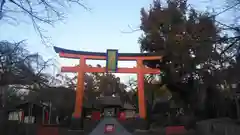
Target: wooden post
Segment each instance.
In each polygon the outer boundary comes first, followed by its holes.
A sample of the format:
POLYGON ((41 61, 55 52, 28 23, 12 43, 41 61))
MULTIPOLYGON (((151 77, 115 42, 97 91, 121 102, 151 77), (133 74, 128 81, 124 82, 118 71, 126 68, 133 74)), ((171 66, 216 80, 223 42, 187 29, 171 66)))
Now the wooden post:
POLYGON ((146 109, 145 102, 144 83, 144 73, 142 72, 143 66, 144 68, 143 61, 141 60, 137 60, 137 66, 138 70, 137 74, 138 90, 138 98, 139 112, 140 118, 145 119, 146 117, 146 109))
POLYGON ((45 107, 43 107, 42 110, 42 125, 46 124, 45 123, 45 107))
POLYGON ((52 116, 52 103, 53 102, 49 101, 49 108, 48 121, 49 126, 52 122, 51 123, 52 118, 51 120, 52 116))
POLYGON ((86 60, 84 56, 83 56, 81 57, 80 58, 80 64, 78 72, 77 87, 76 92, 75 107, 73 115, 74 118, 81 118, 82 114, 83 101, 84 89, 84 74, 85 70, 84 72, 85 65, 86 60))

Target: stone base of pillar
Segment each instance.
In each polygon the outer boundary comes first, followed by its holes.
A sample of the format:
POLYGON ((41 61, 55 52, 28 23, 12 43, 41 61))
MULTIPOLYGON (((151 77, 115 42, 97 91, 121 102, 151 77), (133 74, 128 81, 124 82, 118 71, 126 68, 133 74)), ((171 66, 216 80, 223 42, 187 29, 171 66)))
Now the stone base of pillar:
POLYGON ((148 124, 147 120, 139 118, 137 119, 135 120, 137 121, 135 121, 137 125, 137 129, 142 130, 148 130, 148 124))
POLYGON ((73 130, 83 130, 83 123, 82 118, 75 118, 73 117, 71 121, 70 129, 73 130))

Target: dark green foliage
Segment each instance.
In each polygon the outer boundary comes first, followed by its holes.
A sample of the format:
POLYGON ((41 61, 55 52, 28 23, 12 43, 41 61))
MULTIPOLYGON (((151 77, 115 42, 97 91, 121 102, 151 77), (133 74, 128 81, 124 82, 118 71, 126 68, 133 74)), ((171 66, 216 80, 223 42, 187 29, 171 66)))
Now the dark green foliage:
MULTIPOLYGON (((139 38, 139 42, 141 45, 141 52, 166 52, 161 62, 157 61, 149 62, 145 63, 150 67, 155 67, 159 64, 161 70, 164 74, 162 77, 162 83, 167 85, 170 90, 178 93, 178 94, 185 103, 186 107, 190 104, 190 108, 196 111, 199 110, 204 110, 206 106, 206 89, 211 86, 217 89, 216 86, 222 84, 223 80, 220 72, 227 66, 222 66, 223 57, 219 52, 219 48, 222 44, 216 41, 221 41, 220 30, 215 24, 215 19, 208 13, 198 13, 194 8, 188 9, 187 6, 187 1, 178 0, 180 1, 168 0, 166 5, 163 5, 159 0, 155 0, 152 5, 149 11, 141 8, 141 30, 145 33, 139 38)), ((219 90, 215 90, 218 94, 219 90)))

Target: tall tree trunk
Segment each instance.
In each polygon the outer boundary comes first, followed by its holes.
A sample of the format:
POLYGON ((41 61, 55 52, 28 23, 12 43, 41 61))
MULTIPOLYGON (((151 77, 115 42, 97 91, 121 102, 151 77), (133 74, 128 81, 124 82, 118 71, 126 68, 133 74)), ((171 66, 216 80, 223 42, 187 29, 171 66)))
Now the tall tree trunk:
POLYGON ((199 113, 201 118, 206 118, 206 110, 205 112, 206 108, 206 103, 205 105, 206 101, 206 92, 207 92, 205 87, 203 86, 199 86, 198 89, 198 99, 197 106, 198 108, 197 109, 199 113))
POLYGON ((8 86, 0 86, 0 91, 1 95, 0 93, 1 98, 0 103, 0 109, 4 109, 6 105, 7 96, 7 92, 8 86))
POLYGON ((7 127, 8 115, 7 111, 5 110, 6 108, 5 109, 6 97, 6 92, 7 86, 1 86, 0 89, 0 133, 1 133, 5 134, 6 132, 7 127))

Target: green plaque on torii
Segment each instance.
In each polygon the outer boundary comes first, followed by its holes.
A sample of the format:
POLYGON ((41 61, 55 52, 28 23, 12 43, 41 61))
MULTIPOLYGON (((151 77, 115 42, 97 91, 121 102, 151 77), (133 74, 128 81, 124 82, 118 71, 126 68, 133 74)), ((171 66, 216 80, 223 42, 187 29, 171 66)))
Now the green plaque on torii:
POLYGON ((118 62, 118 50, 108 49, 107 52, 106 68, 106 71, 112 73, 116 72, 118 67, 117 68, 118 62))

